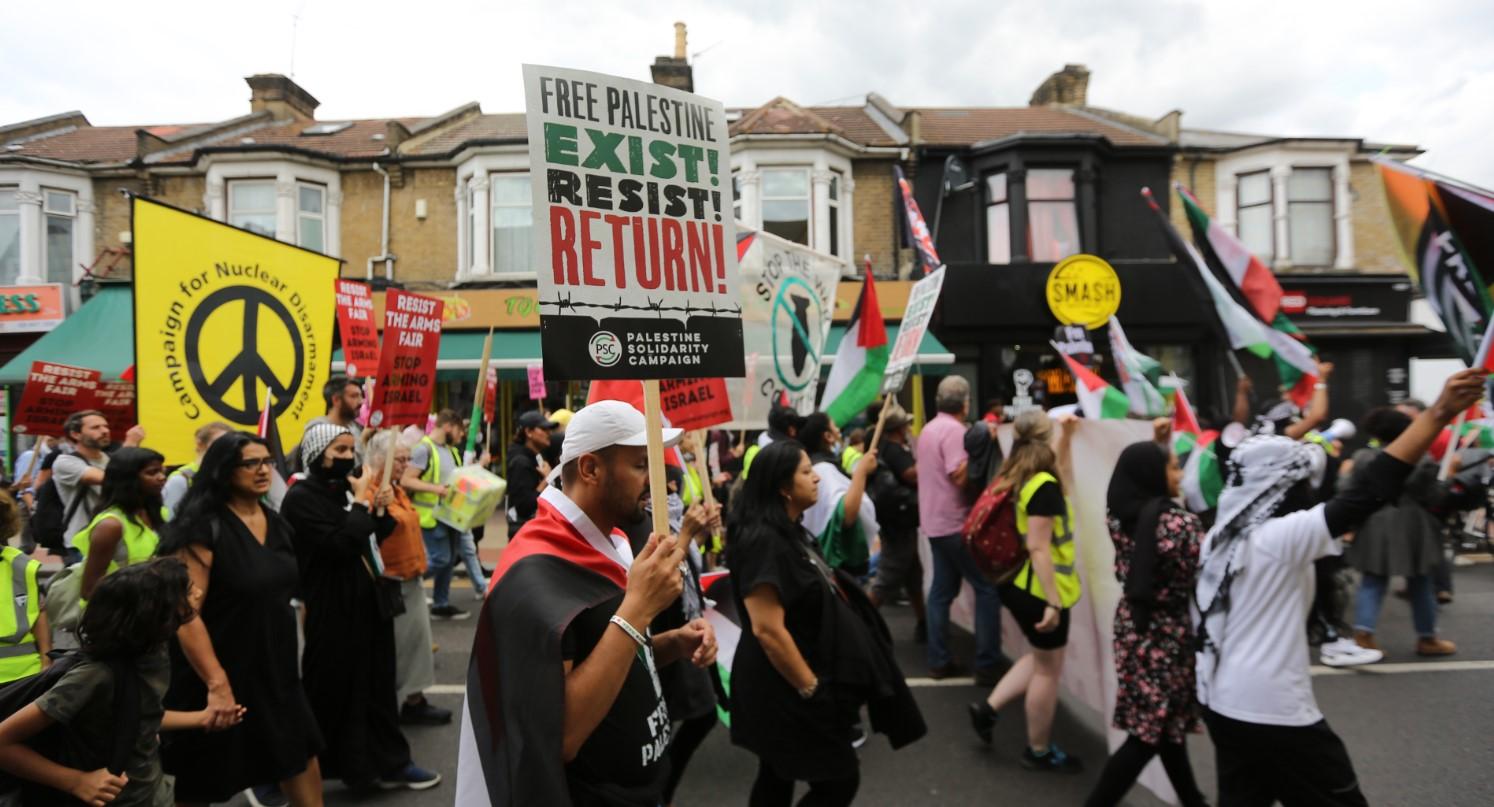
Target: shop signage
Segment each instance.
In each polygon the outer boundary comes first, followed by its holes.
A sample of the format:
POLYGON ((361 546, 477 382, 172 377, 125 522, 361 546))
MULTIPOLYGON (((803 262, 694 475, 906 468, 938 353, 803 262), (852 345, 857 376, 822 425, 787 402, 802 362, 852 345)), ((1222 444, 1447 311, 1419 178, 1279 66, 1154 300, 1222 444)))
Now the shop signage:
POLYGON ((1282 311, 1295 319, 1306 321, 1352 321, 1356 320, 1405 321, 1409 313, 1410 284, 1405 283, 1395 284, 1375 283, 1354 283, 1350 284, 1323 284, 1312 287, 1284 288, 1281 303, 1282 311))
POLYGON ((527 65, 523 68, 530 153, 543 361, 551 380, 636 379, 744 376, 744 353, 734 220, 732 214, 727 120, 721 102, 651 83, 562 68, 527 65))
POLYGON ((1106 323, 1118 310, 1121 297, 1121 283, 1113 267, 1103 259, 1092 255, 1078 254, 1069 257, 1058 263, 1049 275, 1046 286, 1046 296, 1051 311, 1060 322, 1067 325, 1080 325, 1092 330, 1106 323))
POLYGON ((28 332, 47 331, 61 323, 65 315, 64 306, 63 286, 59 284, 47 284, 30 286, 0 286, 0 332, 28 332))
POLYGON ((279 434, 292 443, 300 439, 307 421, 324 413, 322 389, 329 375, 336 314, 334 281, 341 267, 338 259, 258 235, 141 197, 133 197, 135 360, 139 418, 150 439, 150 446, 165 455, 168 464, 190 463, 197 453, 192 434, 204 423, 221 420, 246 431, 256 430, 268 398, 279 434))
POLYGON ((376 428, 425 424, 433 401, 442 324, 443 305, 440 300, 391 288, 388 293, 377 380, 368 424, 376 428))

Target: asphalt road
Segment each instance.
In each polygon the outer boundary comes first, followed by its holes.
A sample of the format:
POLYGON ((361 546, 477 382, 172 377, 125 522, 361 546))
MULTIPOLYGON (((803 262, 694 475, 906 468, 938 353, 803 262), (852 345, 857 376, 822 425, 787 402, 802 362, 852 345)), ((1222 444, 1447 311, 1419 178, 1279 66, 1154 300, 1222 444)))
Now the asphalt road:
MULTIPOLYGON (((1380 665, 1344 675, 1320 669, 1314 681, 1320 705, 1348 746, 1370 802, 1377 805, 1494 805, 1494 610, 1494 565, 1485 564, 1457 570, 1457 601, 1443 610, 1441 632, 1461 645, 1458 655, 1431 663, 1414 657, 1408 605, 1391 597, 1387 602, 1379 636, 1388 656, 1380 665)), ((931 728, 928 737, 896 753, 877 735, 863 749, 860 805, 970 805, 1002 802, 1032 805, 1081 805, 1107 755, 1098 731, 1099 716, 1082 708, 1061 707, 1054 738, 1085 761, 1085 771, 1073 776, 1031 773, 1017 765, 1024 732, 1020 709, 1008 709, 997 726, 995 743, 989 749, 974 739, 963 706, 981 694, 966 680, 935 686, 925 679, 914 691, 931 728)), ((701 747, 685 776, 676 805, 744 805, 757 766, 752 755, 731 745, 726 730, 717 728, 701 747)), ((447 781, 429 792, 393 792, 359 800, 329 783, 327 804, 382 804, 421 807, 453 804, 457 727, 408 729, 417 762, 441 772, 447 781)), ((430 698, 443 707, 459 709, 474 620, 436 623, 438 693, 430 698)), ((924 676, 922 647, 911 642, 911 617, 906 608, 891 608, 887 614, 898 642, 898 656, 910 679, 924 676)), ((1214 800, 1212 747, 1202 734, 1190 744, 1195 771, 1207 794, 1214 800)), ((1163 803, 1138 789, 1126 803, 1151 806, 1163 803)), ((956 637, 956 651, 969 658, 969 637, 956 637)), ((475 604, 464 589, 454 599, 465 606, 475 604)))

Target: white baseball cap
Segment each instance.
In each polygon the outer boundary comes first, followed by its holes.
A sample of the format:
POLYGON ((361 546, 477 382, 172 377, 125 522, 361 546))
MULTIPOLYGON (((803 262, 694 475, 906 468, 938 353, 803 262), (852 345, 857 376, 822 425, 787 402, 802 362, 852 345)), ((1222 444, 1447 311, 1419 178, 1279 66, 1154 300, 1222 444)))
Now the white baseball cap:
MULTIPOLYGON (((594 453, 614 445, 629 446, 647 446, 647 430, 645 416, 630 404, 614 400, 604 400, 587 405, 574 414, 567 427, 557 470, 585 453, 594 453)), ((677 445, 683 437, 683 429, 663 428, 663 445, 667 448, 677 445)))

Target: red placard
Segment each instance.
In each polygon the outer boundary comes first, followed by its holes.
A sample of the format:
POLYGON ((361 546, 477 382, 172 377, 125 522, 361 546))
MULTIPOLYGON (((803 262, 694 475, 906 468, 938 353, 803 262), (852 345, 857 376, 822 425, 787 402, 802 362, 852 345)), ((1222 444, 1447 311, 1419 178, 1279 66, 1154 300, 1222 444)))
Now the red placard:
POLYGON ((370 410, 369 425, 378 428, 411 425, 424 426, 433 401, 444 303, 438 299, 391 288, 386 297, 385 321, 373 402, 370 410))
POLYGON ((337 312, 337 318, 347 376, 352 377, 365 376, 379 367, 379 342, 374 320, 374 302, 368 284, 339 278, 335 280, 337 312))
POLYGON ((103 413, 110 425, 112 439, 122 441, 129 430, 138 423, 136 408, 136 388, 134 382, 120 381, 101 382, 94 394, 94 401, 92 407, 103 413))
POLYGON ((17 433, 54 437, 64 437, 63 426, 68 416, 77 411, 95 407, 95 395, 101 376, 100 371, 49 362, 35 361, 32 367, 15 415, 13 431, 17 433))
MULTIPOLYGON (((702 429, 730 421, 732 416, 725 380, 721 378, 660 379, 661 411, 668 426, 688 430, 702 429)), ((640 381, 593 381, 589 387, 588 403, 604 400, 624 400, 643 412, 643 389, 640 381)))
POLYGON ((488 367, 484 400, 484 417, 486 422, 491 423, 495 421, 496 407, 496 401, 498 393, 498 373, 496 367, 488 367))

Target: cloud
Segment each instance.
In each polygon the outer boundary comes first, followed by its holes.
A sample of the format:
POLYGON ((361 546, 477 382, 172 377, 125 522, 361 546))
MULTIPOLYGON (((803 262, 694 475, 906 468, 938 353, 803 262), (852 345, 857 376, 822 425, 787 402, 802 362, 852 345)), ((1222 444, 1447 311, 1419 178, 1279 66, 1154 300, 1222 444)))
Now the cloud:
POLYGON ((527 60, 646 78, 653 58, 672 50, 674 19, 688 21, 698 89, 734 105, 757 104, 781 94, 802 103, 849 102, 873 90, 902 105, 1024 105, 1035 86, 1065 63, 1083 63, 1092 70, 1089 98, 1093 104, 1151 117, 1182 108, 1186 126, 1285 134, 1348 136, 1419 144, 1429 151, 1420 162, 1471 182, 1494 187, 1494 164, 1483 147, 1494 124, 1493 5, 1475 0, 1424 0, 1413 7, 1381 0, 1350 4, 1271 0, 1243 3, 1168 0, 1098 3, 1087 0, 946 0, 917 4, 891 0, 621 3, 586 0, 550 2, 265 0, 254 5, 168 0, 132 4, 60 1, 13 4, 0 38, 0 119, 13 121, 79 108, 100 124, 208 121, 247 112, 245 74, 291 71, 293 29, 295 78, 322 101, 319 118, 429 115, 477 99, 490 112, 522 109, 519 65, 527 60))

